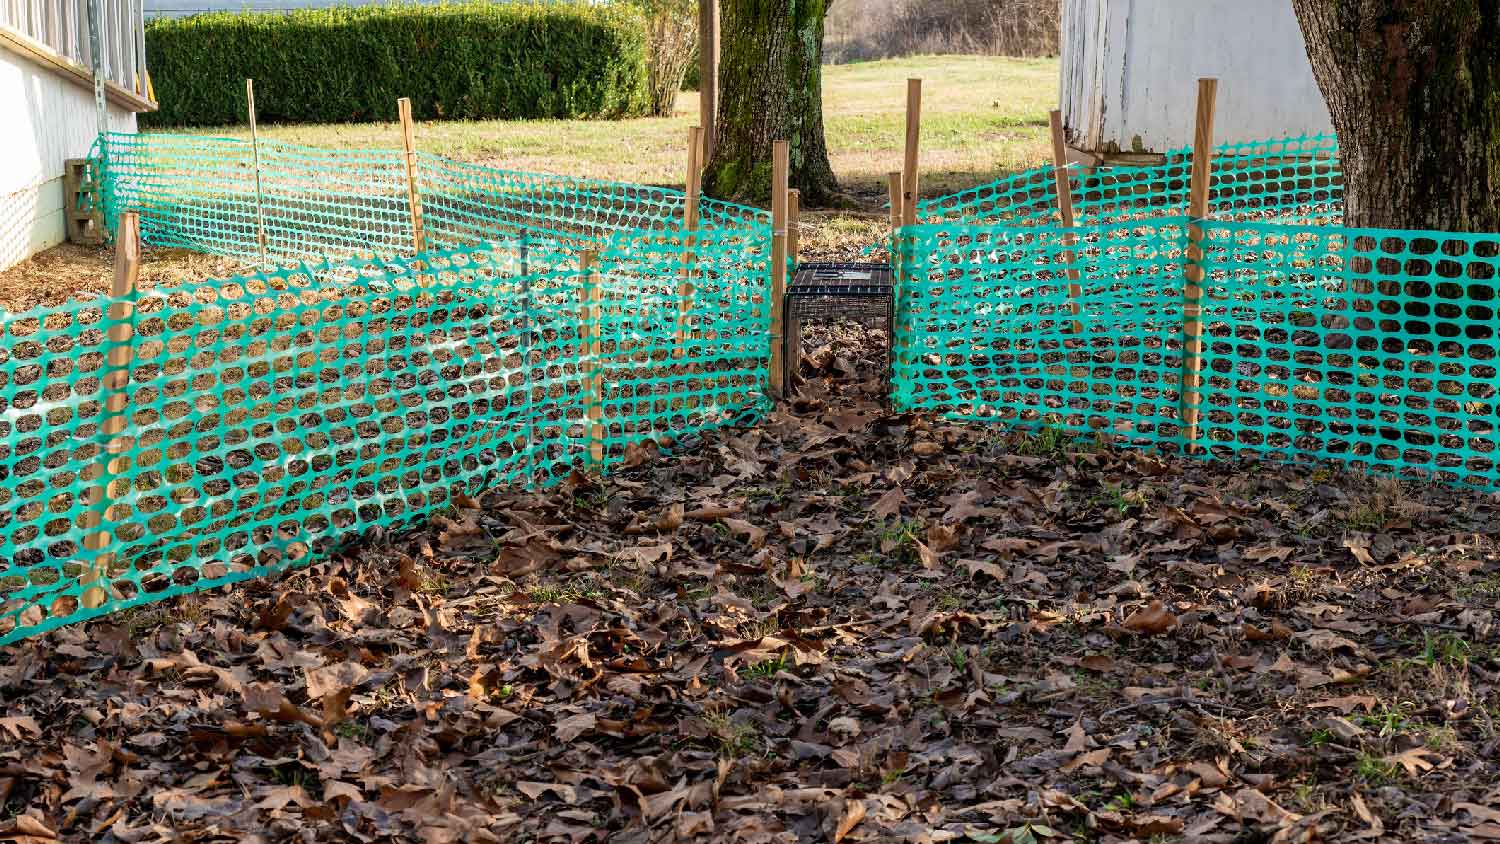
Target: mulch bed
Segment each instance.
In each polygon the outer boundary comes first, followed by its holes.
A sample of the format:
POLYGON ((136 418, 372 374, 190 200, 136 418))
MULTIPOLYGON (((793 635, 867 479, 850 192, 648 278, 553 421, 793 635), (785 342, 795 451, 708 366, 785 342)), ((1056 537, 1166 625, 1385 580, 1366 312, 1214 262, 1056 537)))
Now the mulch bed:
POLYGON ((1185 461, 1037 432, 1009 432, 885 410, 856 328, 825 334, 804 360, 804 396, 752 429, 725 430, 670 449, 632 448, 626 466, 604 479, 576 475, 550 490, 500 490, 459 504, 416 532, 367 538, 329 561, 275 580, 174 599, 0 650, 0 841, 708 842, 1457 841, 1500 838, 1500 740, 1497 703, 1500 500, 1476 492, 1374 479, 1329 467, 1185 461))

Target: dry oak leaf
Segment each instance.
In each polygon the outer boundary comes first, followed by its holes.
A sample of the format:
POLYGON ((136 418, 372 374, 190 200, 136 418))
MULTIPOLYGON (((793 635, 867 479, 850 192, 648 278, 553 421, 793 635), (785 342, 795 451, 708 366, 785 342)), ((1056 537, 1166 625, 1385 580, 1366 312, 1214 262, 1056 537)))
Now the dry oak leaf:
POLYGON ((243 690, 243 697, 246 708, 271 720, 286 722, 301 722, 317 728, 323 727, 324 723, 322 719, 303 710, 293 704, 275 687, 266 683, 248 684, 243 690))
POLYGON ((1373 711, 1378 702, 1376 697, 1368 695, 1350 695, 1307 704, 1308 709, 1328 708, 1336 709, 1342 714, 1347 715, 1357 708, 1362 708, 1367 712, 1373 711))
POLYGON ((6 822, 0 822, 0 842, 12 842, 12 844, 49 844, 59 840, 58 834, 38 819, 26 814, 20 814, 6 822))
POLYGON ((558 720, 554 726, 555 737, 560 741, 566 743, 572 741, 582 734, 594 730, 597 726, 597 716, 591 713, 583 713, 558 720))
POLYGON ((1439 755, 1424 747, 1416 747, 1385 757, 1386 762, 1400 764, 1406 771, 1408 775, 1414 776, 1433 769, 1436 764, 1427 757, 1442 760, 1439 755))
POLYGON ((1122 625, 1125 629, 1145 635, 1158 635, 1166 633, 1178 625, 1178 620, 1165 606, 1160 600, 1154 599, 1145 607, 1137 610, 1125 619, 1122 625))
POLYGON ((878 499, 872 508, 872 513, 879 518, 885 519, 899 514, 901 506, 906 500, 904 492, 900 487, 893 487, 878 499))
POLYGON ((839 844, 851 830, 863 820, 867 813, 867 808, 863 800, 845 799, 842 814, 832 837, 833 844, 839 844))

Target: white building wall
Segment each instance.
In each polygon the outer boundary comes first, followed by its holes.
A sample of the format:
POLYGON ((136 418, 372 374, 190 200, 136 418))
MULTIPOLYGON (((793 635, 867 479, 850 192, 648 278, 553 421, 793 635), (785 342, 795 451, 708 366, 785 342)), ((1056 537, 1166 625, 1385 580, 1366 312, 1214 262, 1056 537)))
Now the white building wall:
POLYGON ((1219 78, 1215 133, 1218 142, 1258 140, 1332 131, 1329 115, 1307 59, 1301 32, 1289 0, 1063 0, 1061 106, 1071 146, 1090 152, 1163 152, 1192 144, 1197 78, 1219 78))
MULTIPOLYGON (((65 237, 62 179, 65 159, 85 157, 95 139, 98 129, 93 91, 0 46, 0 113, 7 116, 0 124, 0 269, 6 268, 36 252, 62 242, 65 237)), ((110 128, 114 131, 136 131, 135 113, 110 104, 110 128)))

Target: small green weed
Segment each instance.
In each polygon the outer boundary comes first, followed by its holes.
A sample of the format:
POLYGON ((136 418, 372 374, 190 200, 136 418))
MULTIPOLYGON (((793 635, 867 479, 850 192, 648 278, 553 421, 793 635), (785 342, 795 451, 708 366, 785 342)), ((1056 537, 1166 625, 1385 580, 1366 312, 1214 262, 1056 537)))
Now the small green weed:
POLYGON ((759 742, 760 732, 754 724, 746 721, 735 721, 726 713, 705 714, 704 719, 717 741, 719 753, 732 759, 750 755, 756 751, 759 742))
POLYGON ((1440 664, 1462 667, 1468 664, 1471 647, 1465 640, 1453 633, 1442 633, 1435 636, 1429 631, 1424 631, 1424 640, 1421 654, 1412 661, 1417 664, 1430 668, 1440 664))
POLYGON ((1046 425, 1031 433, 1023 435, 1015 447, 1016 453, 1026 456, 1049 457, 1061 455, 1068 449, 1071 439, 1067 431, 1060 427, 1046 425))
POLYGON ((749 666, 739 672, 743 680, 769 679, 779 672, 788 669, 790 661, 784 652, 773 659, 767 659, 749 666))
POLYGON ((1356 759, 1355 772, 1356 776, 1372 785, 1381 785, 1390 783, 1396 780, 1400 774, 1400 767, 1398 763, 1376 756, 1368 754, 1362 754, 1356 759))
POLYGON ((372 735, 370 728, 361 722, 350 719, 337 723, 333 728, 333 733, 337 736, 366 744, 372 735))

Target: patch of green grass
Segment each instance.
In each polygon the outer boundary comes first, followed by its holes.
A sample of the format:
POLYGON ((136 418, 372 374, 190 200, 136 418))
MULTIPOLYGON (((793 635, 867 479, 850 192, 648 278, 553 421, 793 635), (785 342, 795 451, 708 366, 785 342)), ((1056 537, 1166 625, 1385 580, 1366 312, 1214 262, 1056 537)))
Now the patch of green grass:
POLYGON ((368 726, 356 720, 348 719, 335 724, 332 731, 337 736, 350 739, 362 743, 367 743, 373 734, 368 726))
POLYGON ((1127 515, 1130 510, 1137 508, 1144 509, 1147 503, 1145 493, 1139 490, 1125 492, 1122 486, 1113 486, 1105 485, 1104 490, 1091 499, 1090 503, 1114 510, 1121 516, 1127 515))
POLYGON ((1047 457, 1059 456, 1067 451, 1071 443, 1071 435, 1061 427, 1046 425, 1034 431, 1022 435, 1015 447, 1016 453, 1026 456, 1047 457))
POLYGON ((1401 769, 1399 764, 1374 755, 1366 754, 1361 754, 1356 758, 1355 769, 1355 775, 1371 785, 1384 785, 1395 781, 1399 778, 1401 769))
POLYGON ((1382 707, 1379 711, 1357 715, 1354 723, 1375 730, 1381 738, 1389 738, 1404 732, 1409 726, 1408 715, 1402 706, 1398 705, 1382 707))
MULTIPOLYGON (((843 187, 875 202, 884 203, 886 175, 899 161, 904 141, 905 79, 923 77, 922 190, 924 196, 937 196, 1044 163, 1049 157, 1048 111, 1056 103, 1058 60, 973 56, 920 56, 823 68, 823 110, 831 163, 843 187)), ((688 92, 679 98, 673 117, 599 121, 575 120, 422 122, 416 126, 416 145, 421 151, 501 168, 681 187, 687 128, 698 123, 698 95, 688 92)), ((399 123, 348 124, 259 125, 260 138, 328 148, 401 149, 399 123)), ((248 138, 247 125, 181 130, 193 134, 248 138)))
POLYGON ((909 519, 890 523, 883 526, 878 535, 879 548, 884 549, 889 548, 888 553, 897 564, 912 564, 918 559, 916 546, 926 525, 919 519, 909 519))
POLYGON ((739 758, 757 753, 760 742, 760 731, 753 723, 746 721, 735 721, 728 713, 710 713, 704 715, 704 720, 717 742, 719 754, 731 758, 739 758))
POLYGON ((452 587, 451 581, 445 574, 428 572, 423 575, 418 591, 428 594, 445 596, 452 587))
POLYGON ((534 587, 528 591, 528 595, 534 602, 547 604, 556 603, 564 603, 570 595, 569 590, 553 585, 548 584, 534 587))
POLYGON ((572 499, 572 505, 575 510, 586 512, 601 512, 607 505, 607 496, 603 490, 575 494, 572 499))
POLYGON ((1420 653, 1407 659, 1408 664, 1429 668, 1440 666, 1464 667, 1468 664, 1472 650, 1470 644, 1456 633, 1446 632, 1435 634, 1431 631, 1424 630, 1420 653))
POLYGON ((1455 595, 1462 599, 1472 599, 1489 600, 1500 596, 1500 572, 1458 587, 1455 591, 1455 595))
POLYGON ((1331 730, 1321 729, 1315 729, 1308 735, 1307 742, 1307 746, 1316 748, 1331 743, 1335 737, 1331 730))
POLYGON ((1349 511, 1345 518, 1346 523, 1351 529, 1366 532, 1374 532, 1382 528, 1389 519, 1389 513, 1384 509, 1375 505, 1364 503, 1349 511))
POLYGON ((316 770, 308 768, 297 762, 291 762, 271 768, 270 773, 270 779, 277 784, 285 786, 299 786, 310 793, 318 793, 321 789, 321 780, 316 770))
POLYGON ((957 645, 955 645, 947 649, 947 657, 954 670, 960 673, 964 673, 967 669, 968 663, 968 655, 966 649, 957 645))
POLYGON ((739 672, 742 679, 748 680, 769 679, 782 670, 787 670, 790 665, 789 657, 783 653, 772 659, 765 660, 746 667, 739 672))

